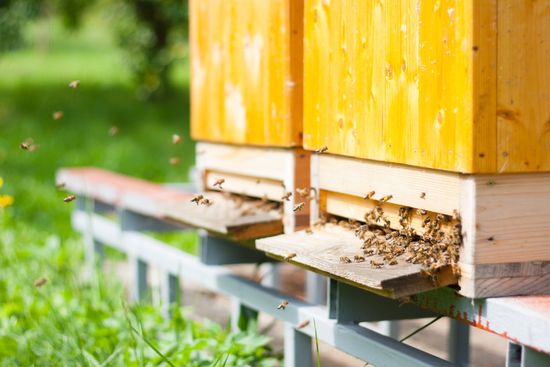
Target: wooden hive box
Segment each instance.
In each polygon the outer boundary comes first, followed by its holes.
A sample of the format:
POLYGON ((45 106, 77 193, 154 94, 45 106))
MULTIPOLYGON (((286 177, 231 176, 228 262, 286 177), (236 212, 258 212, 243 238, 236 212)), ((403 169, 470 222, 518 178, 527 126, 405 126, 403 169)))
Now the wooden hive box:
POLYGON ((372 269, 369 256, 364 263, 346 262, 361 252, 361 241, 348 233, 335 235, 335 228, 313 228, 313 232, 282 236, 257 241, 257 247, 281 258, 295 252, 291 261, 347 282, 395 297, 417 293, 434 287, 458 283, 462 294, 471 297, 550 293, 550 104, 550 68, 546 67, 550 56, 550 0, 529 1, 513 0, 429 0, 423 1, 305 0, 304 81, 304 147, 311 150, 326 149, 326 154, 312 156, 311 182, 317 196, 312 205, 312 223, 325 215, 364 222, 366 213, 380 205, 391 229, 401 229, 400 208, 412 208, 408 225, 420 234, 424 233, 423 220, 442 214, 451 218, 457 211, 461 219, 462 244, 458 265, 442 268, 431 282, 421 276, 422 270, 399 258, 398 265, 372 269))
MULTIPOLYGON (((191 130, 193 139, 197 140, 196 165, 200 172, 201 189, 208 194, 219 189, 214 183, 223 178, 223 191, 245 197, 261 198, 281 207, 284 232, 292 232, 295 228, 309 225, 308 206, 296 213, 292 210, 297 205, 295 188, 309 187, 309 152, 301 150, 302 136, 303 6, 302 1, 284 0, 191 0, 190 5, 191 80, 191 130), (287 192, 294 194, 283 200, 287 192)), ((192 213, 182 212, 177 215, 182 221, 192 213)), ((256 233, 254 237, 262 237, 262 233, 256 233)))

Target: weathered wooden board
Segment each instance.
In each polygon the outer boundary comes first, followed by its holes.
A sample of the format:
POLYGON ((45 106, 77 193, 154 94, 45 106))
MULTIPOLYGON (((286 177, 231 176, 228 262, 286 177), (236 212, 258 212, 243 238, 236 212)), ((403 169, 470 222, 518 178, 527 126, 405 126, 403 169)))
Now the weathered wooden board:
POLYGON ((249 215, 245 213, 248 207, 257 207, 261 202, 260 200, 250 201, 239 204, 220 193, 214 192, 201 193, 213 203, 209 206, 199 205, 188 200, 169 203, 165 203, 163 210, 164 217, 170 220, 210 231, 220 235, 226 236, 236 240, 243 240, 256 238, 283 233, 282 215, 274 211, 265 211, 261 209, 252 210, 249 215))
POLYGON ((365 262, 344 263, 340 261, 340 256, 347 256, 352 259, 356 255, 362 255, 361 247, 362 241, 355 237, 354 232, 334 225, 328 224, 319 229, 314 229, 311 235, 303 231, 256 240, 256 248, 265 252, 269 255, 281 259, 295 253, 288 261, 311 270, 362 288, 394 298, 401 297, 456 283, 457 280, 449 267, 439 271, 437 284, 421 273, 421 266, 408 263, 399 257, 397 265, 392 266, 386 265, 378 269, 372 267, 370 260, 381 260, 378 256, 367 257, 365 262))
POLYGON ((198 205, 191 202, 195 194, 183 192, 143 180, 95 168, 74 168, 60 170, 57 176, 57 181, 65 183, 66 189, 83 196, 95 199, 118 208, 128 209, 138 213, 173 222, 189 225, 206 230, 238 240, 244 240, 283 233, 282 217, 278 212, 272 211, 267 212, 261 209, 250 210, 248 214, 242 212, 250 207, 255 207, 261 204, 261 200, 249 200, 245 202, 238 208, 236 202, 228 198, 224 194, 212 192, 202 194, 214 203, 210 206, 198 205))
POLYGON ((265 1, 249 0, 232 1, 222 0, 192 0, 189 5, 190 21, 191 68, 191 131, 194 139, 220 142, 289 147, 301 145, 302 121, 303 2, 290 0, 269 0, 265 1))
POLYGON ((304 147, 314 150, 326 145, 330 153, 467 173, 550 171, 549 96, 550 73, 546 66, 550 51, 550 0, 528 1, 506 0, 433 0, 417 1, 331 0, 306 0, 305 10, 304 75, 304 147))

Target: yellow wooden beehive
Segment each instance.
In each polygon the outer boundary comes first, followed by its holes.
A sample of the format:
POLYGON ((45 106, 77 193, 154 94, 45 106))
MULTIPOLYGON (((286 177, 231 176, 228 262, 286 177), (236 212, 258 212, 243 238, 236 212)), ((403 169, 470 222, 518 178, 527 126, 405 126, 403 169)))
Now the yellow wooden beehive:
POLYGON ((191 119, 192 135, 193 139, 227 143, 285 147, 300 146, 302 130, 302 95, 303 5, 301 1, 285 0, 258 1, 254 0, 229 1, 225 0, 195 0, 190 2, 191 36, 191 119))
POLYGON ((550 12, 550 1, 496 0, 420 0, 387 1, 369 0, 305 0, 304 146, 312 150, 327 145, 329 153, 466 173, 536 172, 550 170, 550 12))

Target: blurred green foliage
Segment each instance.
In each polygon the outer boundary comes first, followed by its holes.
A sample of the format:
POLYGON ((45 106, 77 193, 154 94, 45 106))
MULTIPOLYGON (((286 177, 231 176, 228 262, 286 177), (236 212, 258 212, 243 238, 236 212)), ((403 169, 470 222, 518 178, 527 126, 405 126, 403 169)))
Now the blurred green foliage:
POLYGON ((175 62, 187 55, 187 32, 188 25, 187 0, 0 0, 0 53, 20 47, 24 44, 23 30, 29 21, 42 17, 60 16, 65 27, 69 29, 77 29, 88 12, 100 8, 104 10, 104 16, 110 21, 105 24, 115 31, 118 46, 124 51, 124 58, 127 69, 131 72, 138 87, 137 94, 140 99, 148 99, 165 96, 173 90, 170 77, 170 71, 175 62))

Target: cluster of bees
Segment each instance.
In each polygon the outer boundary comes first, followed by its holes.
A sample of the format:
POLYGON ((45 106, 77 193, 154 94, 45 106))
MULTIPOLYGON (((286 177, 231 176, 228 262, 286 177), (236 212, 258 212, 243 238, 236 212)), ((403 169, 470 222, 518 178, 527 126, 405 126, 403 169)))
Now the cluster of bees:
POLYGON ((362 254, 353 257, 343 256, 339 258, 341 263, 356 263, 365 262, 367 257, 378 256, 381 260, 369 260, 372 268, 381 268, 387 265, 398 265, 398 258, 410 263, 422 265, 423 273, 433 277, 437 270, 448 265, 454 266, 459 260, 459 251, 462 241, 460 218, 456 210, 453 216, 439 214, 433 215, 422 209, 416 210, 416 214, 422 217, 422 233, 418 233, 411 225, 414 213, 412 208, 402 206, 399 210, 399 221, 400 229, 394 229, 390 227, 391 223, 379 204, 365 214, 365 224, 349 221, 339 220, 333 217, 328 219, 324 218, 318 224, 329 222, 355 231, 355 235, 363 241, 361 248, 362 254))

